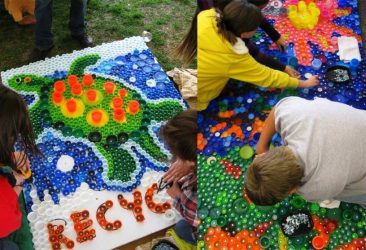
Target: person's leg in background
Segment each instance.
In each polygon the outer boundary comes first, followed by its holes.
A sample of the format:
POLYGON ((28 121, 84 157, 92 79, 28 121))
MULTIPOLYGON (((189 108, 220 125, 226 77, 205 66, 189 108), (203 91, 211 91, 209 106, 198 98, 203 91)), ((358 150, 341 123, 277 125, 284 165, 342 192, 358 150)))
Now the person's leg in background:
POLYGON ((72 37, 79 41, 79 42, 82 47, 89 47, 93 45, 93 42, 91 37, 87 35, 86 29, 86 25, 85 20, 87 4, 87 0, 71 0, 70 17, 69 27, 71 34, 72 37))
POLYGON ((16 244, 9 240, 4 239, 0 239, 0 250, 19 250, 18 246, 16 244))
POLYGON ((52 20, 53 0, 36 0, 35 5, 35 16, 37 21, 35 29, 35 47, 30 56, 29 59, 30 62, 34 62, 39 60, 43 60, 48 54, 53 47, 53 43, 52 24, 52 20))
POLYGON ((177 222, 174 228, 176 233, 180 238, 189 243, 193 245, 197 245, 197 240, 194 238, 193 233, 194 228, 184 220, 181 220, 177 222))

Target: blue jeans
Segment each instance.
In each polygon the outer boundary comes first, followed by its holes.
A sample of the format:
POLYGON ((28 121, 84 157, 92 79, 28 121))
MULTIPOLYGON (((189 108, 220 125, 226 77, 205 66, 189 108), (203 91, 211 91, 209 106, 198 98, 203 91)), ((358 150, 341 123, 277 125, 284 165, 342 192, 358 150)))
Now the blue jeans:
POLYGON ((175 228, 174 228, 177 235, 183 240, 195 246, 197 245, 197 240, 194 238, 193 233, 195 229, 194 227, 189 224, 184 220, 180 220, 180 221, 176 223, 175 228))
MULTIPOLYGON (((53 0, 36 0, 35 7, 35 15, 37 21, 35 29, 35 46, 40 50, 46 50, 52 47, 53 45, 52 22, 53 0)), ((69 28, 71 32, 71 35, 76 36, 83 34, 85 31, 85 24, 84 17, 85 19, 87 0, 70 0, 71 2, 70 13, 69 28)))
POLYGON ((14 243, 12 241, 5 239, 0 239, 0 250, 19 250, 18 246, 14 243))

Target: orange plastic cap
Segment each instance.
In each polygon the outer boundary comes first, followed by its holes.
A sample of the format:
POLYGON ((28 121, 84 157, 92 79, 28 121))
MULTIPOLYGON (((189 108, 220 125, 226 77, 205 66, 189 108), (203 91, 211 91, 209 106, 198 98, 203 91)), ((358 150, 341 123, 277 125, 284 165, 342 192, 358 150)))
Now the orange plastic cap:
POLYGON ((322 248, 326 247, 327 243, 326 239, 323 237, 319 236, 315 236, 312 241, 312 246, 316 249, 324 249, 322 248))
POLYGON ((87 91, 86 94, 88 101, 92 102, 96 101, 97 95, 97 94, 96 90, 92 89, 91 89, 87 91))
POLYGON ((59 80, 60 81, 56 81, 54 84, 54 88, 55 92, 59 92, 61 93, 65 91, 65 86, 64 82, 59 80))
POLYGON ((107 81, 104 85, 104 89, 106 93, 111 94, 114 92, 115 88, 115 84, 113 82, 107 81))
POLYGON ((96 111, 93 111, 91 115, 93 122, 98 123, 102 120, 102 116, 103 116, 102 112, 98 110, 94 110, 96 111))
POLYGON ((68 102, 67 100, 66 106, 68 111, 71 113, 75 112, 77 108, 77 104, 75 100, 69 100, 68 102))
POLYGON ((83 76, 82 81, 83 85, 86 86, 90 86, 92 85, 94 81, 92 75, 88 74, 87 74, 83 76))
POLYGON ((115 108, 121 108, 123 104, 123 102, 122 98, 118 97, 114 97, 112 100, 113 106, 115 108))
POLYGON ((77 83, 72 86, 71 91, 73 95, 80 95, 82 93, 82 89, 83 90, 81 85, 77 83))
POLYGON ((121 108, 117 108, 119 109, 115 109, 114 112, 114 118, 118 121, 122 121, 125 117, 125 113, 123 109, 121 108))
POLYGON ((62 93, 58 92, 54 92, 52 95, 53 102, 56 104, 60 104, 62 102, 63 98, 63 97, 62 93))
POLYGON ((122 98, 127 96, 128 92, 126 89, 123 88, 119 90, 119 96, 122 98))
POLYGON ((78 79, 76 75, 69 75, 68 78, 68 82, 70 86, 72 86, 77 83, 78 83, 78 79))
POLYGON ((140 106, 139 102, 135 100, 131 100, 128 105, 129 112, 133 114, 135 114, 139 112, 140 106))

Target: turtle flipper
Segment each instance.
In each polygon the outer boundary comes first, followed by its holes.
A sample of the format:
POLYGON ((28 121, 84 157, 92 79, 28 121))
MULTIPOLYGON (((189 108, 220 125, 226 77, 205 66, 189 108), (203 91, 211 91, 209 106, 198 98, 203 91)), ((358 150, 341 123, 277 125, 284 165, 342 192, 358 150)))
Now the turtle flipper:
POLYGON ((154 120, 159 122, 168 120, 172 118, 179 113, 183 111, 183 107, 182 106, 179 102, 172 100, 168 100, 157 103, 147 103, 149 110, 152 114, 149 115, 149 118, 151 118, 154 120))
POLYGON ((69 74, 71 75, 75 75, 80 76, 84 74, 84 71, 87 66, 94 65, 100 58, 100 56, 96 54, 93 54, 89 55, 83 56, 75 60, 72 64, 70 68, 69 74))
POLYGON ((123 182, 126 182, 131 180, 131 175, 136 169, 136 164, 134 159, 130 154, 129 152, 124 149, 120 148, 113 148, 108 150, 111 156, 111 161, 114 163, 109 166, 108 173, 108 178, 111 180, 119 180, 123 182))
MULTIPOLYGON (((149 119, 154 120, 159 122, 168 120, 172 118, 179 113, 183 111, 183 107, 179 102, 172 100, 167 100, 157 103, 147 103, 149 112, 144 113, 145 117, 149 117, 149 119)), ((142 132, 140 138, 138 142, 144 150, 145 150, 155 159, 159 161, 166 161, 169 157, 163 152, 162 152, 160 148, 153 139, 151 135, 147 132, 142 132)))
POLYGON ((164 162, 168 160, 168 159, 167 155, 163 153, 158 145, 157 146, 155 142, 152 138, 148 133, 143 133, 140 138, 139 143, 143 149, 144 149, 155 159, 159 161, 164 162))

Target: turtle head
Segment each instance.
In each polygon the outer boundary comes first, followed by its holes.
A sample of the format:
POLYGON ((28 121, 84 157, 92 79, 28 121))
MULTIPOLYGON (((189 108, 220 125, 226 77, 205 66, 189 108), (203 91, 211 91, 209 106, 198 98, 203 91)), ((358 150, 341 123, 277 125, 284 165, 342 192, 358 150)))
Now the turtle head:
POLYGON ((78 76, 82 76, 84 73, 86 67, 96 64, 100 57, 98 54, 90 54, 78 58, 72 63, 70 67, 69 74, 77 75, 78 76))
POLYGON ((12 78, 8 80, 8 85, 12 88, 17 91, 34 92, 40 93, 41 87, 43 86, 52 84, 53 81, 50 79, 34 75, 22 74, 18 75, 16 75, 12 77, 12 78))

